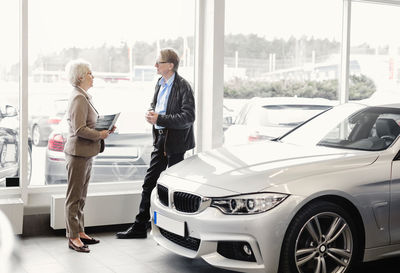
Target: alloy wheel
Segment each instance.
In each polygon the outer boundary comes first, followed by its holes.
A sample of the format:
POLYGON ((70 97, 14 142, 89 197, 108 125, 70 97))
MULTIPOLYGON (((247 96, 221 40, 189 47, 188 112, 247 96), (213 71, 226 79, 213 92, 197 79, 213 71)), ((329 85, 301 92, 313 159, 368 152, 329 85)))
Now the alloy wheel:
POLYGON ((348 224, 344 218, 337 214, 332 212, 324 212, 316 215, 309 219, 300 230, 295 245, 295 263, 298 271, 302 273, 341 273, 346 271, 350 264, 351 259, 353 255, 353 238, 351 230, 348 224))

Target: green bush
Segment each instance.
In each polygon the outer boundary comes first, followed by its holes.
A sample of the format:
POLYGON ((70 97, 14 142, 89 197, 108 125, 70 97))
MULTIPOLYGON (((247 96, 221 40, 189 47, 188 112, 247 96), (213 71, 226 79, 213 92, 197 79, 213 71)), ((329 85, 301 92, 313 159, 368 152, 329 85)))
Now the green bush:
MULTIPOLYGON (((238 98, 243 99, 255 97, 292 97, 294 96, 310 98, 324 98, 332 100, 338 100, 338 91, 339 85, 337 79, 320 81, 301 81, 285 80, 273 82, 257 81, 249 81, 236 79, 225 84, 224 89, 224 98, 238 98)), ((349 79, 349 100, 359 100, 368 98, 376 91, 376 87, 371 79, 364 75, 351 75, 349 79)))

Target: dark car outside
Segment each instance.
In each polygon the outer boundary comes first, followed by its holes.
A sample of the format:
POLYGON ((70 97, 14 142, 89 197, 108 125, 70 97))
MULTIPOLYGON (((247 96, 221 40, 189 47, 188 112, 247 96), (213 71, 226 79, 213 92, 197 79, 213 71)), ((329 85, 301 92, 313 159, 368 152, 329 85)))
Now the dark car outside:
POLYGON ((33 145, 38 146, 44 146, 47 144, 48 138, 50 134, 60 122, 62 118, 65 113, 68 101, 65 99, 58 99, 49 104, 48 107, 42 107, 34 109, 29 117, 29 127, 30 133, 32 140, 33 145))
MULTIPOLYGON (((15 107, 9 105, 0 106, 0 186, 4 186, 5 178, 10 177, 19 177, 19 153, 20 149, 19 140, 19 126, 18 113, 15 107)), ((30 182, 31 172, 31 164, 32 144, 30 139, 28 139, 28 145, 29 149, 28 154, 28 179, 30 182)))

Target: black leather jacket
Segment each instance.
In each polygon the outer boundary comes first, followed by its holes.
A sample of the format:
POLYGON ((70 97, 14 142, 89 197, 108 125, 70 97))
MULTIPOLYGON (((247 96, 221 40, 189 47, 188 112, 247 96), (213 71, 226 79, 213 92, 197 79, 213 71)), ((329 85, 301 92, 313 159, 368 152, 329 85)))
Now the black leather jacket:
MULTIPOLYGON (((166 154, 182 153, 195 147, 195 142, 194 138, 193 125, 195 118, 195 105, 193 91, 189 83, 175 72, 175 77, 171 91, 168 99, 166 113, 165 115, 159 115, 157 121, 157 125, 167 129, 165 149, 166 154)), ((161 77, 156 84, 154 97, 151 105, 151 109, 155 110, 158 94, 160 87, 158 83, 161 79, 161 77)), ((156 131, 153 125, 153 144, 155 144, 156 138, 156 131)))

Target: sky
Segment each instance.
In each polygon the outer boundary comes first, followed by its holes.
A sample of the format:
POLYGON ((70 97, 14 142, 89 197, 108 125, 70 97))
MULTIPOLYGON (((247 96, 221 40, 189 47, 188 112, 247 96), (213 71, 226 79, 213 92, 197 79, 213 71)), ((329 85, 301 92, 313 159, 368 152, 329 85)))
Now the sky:
POLYGON ((250 0, 245 2, 241 0, 225 0, 226 18, 226 23, 225 27, 226 33, 256 33, 269 39, 278 38, 288 38, 291 36, 299 37, 303 35, 326 38, 340 38, 341 5, 341 1, 334 0, 250 0), (246 2, 246 8, 243 7, 246 2))
MULTIPOLYGON (((189 0, 70 0, 66 1, 58 0, 29 0, 29 54, 31 63, 38 54, 45 54, 73 46, 80 47, 100 46, 105 43, 109 45, 119 45, 122 41, 132 45, 135 41, 143 41, 152 42, 157 39, 174 38, 182 36, 193 36, 195 27, 195 0, 189 0)), ((225 0, 225 34, 256 34, 267 39, 297 37, 305 35, 309 37, 334 39, 339 41, 341 36, 341 22, 342 0, 225 0)), ((353 12, 352 25, 352 46, 364 42, 374 46, 382 44, 400 44, 400 36, 394 31, 396 26, 400 25, 400 7, 389 6, 367 3, 354 2, 352 8, 353 12)), ((5 39, 1 39, 0 64, 14 63, 18 58, 18 0, 0 0, 0 32, 5 39)))
POLYGON ((132 43, 138 40, 153 41, 159 37, 176 37, 194 32, 194 1, 186 0, 171 0, 167 1, 155 0, 73 0, 64 1, 56 0, 35 0, 30 2, 30 28, 32 34, 40 34, 45 41, 56 43, 51 41, 51 37, 57 38, 56 44, 70 46, 77 45, 96 45, 105 42, 112 44, 117 44, 121 41, 132 43))

